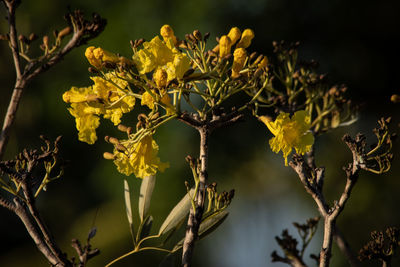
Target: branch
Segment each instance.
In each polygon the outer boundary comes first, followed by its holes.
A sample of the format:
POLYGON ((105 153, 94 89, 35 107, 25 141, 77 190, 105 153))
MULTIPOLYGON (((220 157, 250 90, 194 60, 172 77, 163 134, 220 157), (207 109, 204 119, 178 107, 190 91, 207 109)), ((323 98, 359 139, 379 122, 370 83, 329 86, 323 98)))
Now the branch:
POLYGON ((196 193, 195 206, 196 210, 193 210, 193 206, 190 210, 187 226, 186 233, 183 245, 182 262, 182 266, 187 267, 191 266, 192 257, 195 243, 198 237, 198 232, 204 210, 205 192, 205 186, 207 182, 208 174, 207 172, 208 168, 208 141, 210 132, 207 126, 203 126, 205 127, 199 128, 200 140, 200 166, 199 181, 198 192, 196 193))
POLYGON ((4 120, 2 130, 0 136, 0 159, 2 159, 9 136, 11 128, 14 122, 19 103, 23 92, 30 81, 37 76, 50 68, 63 59, 65 55, 69 53, 74 48, 86 43, 89 40, 97 36, 103 31, 107 21, 103 19, 98 15, 93 15, 93 21, 90 22, 83 19, 83 15, 79 10, 69 15, 69 22, 73 24, 74 28, 74 32, 72 37, 62 49, 56 53, 47 55, 41 58, 35 63, 31 62, 26 65, 22 74, 21 72, 20 59, 17 41, 15 22, 15 16, 16 0, 4 1, 8 11, 10 31, 10 42, 17 76, 13 91, 4 120))
MULTIPOLYGON (((362 165, 360 162, 361 158, 359 155, 361 142, 362 140, 357 139, 357 146, 349 144, 353 144, 347 139, 350 137, 346 136, 343 139, 349 147, 353 153, 353 162, 346 170, 346 174, 347 178, 345 187, 340 197, 338 202, 335 203, 334 207, 330 208, 326 202, 323 195, 322 190, 324 172, 324 168, 310 168, 315 164, 311 161, 306 163, 302 157, 298 155, 294 155, 292 160, 289 164, 297 173, 306 190, 312 197, 318 206, 320 213, 324 219, 324 236, 323 243, 320 254, 320 267, 325 267, 329 266, 331 254, 333 236, 338 232, 337 228, 335 224, 337 218, 344 208, 345 205, 357 180, 358 173, 362 165)), ((357 266, 354 259, 354 256, 348 256, 353 254, 352 253, 343 237, 341 235, 336 237, 336 239, 341 242, 339 246, 348 258, 352 266, 357 266)))

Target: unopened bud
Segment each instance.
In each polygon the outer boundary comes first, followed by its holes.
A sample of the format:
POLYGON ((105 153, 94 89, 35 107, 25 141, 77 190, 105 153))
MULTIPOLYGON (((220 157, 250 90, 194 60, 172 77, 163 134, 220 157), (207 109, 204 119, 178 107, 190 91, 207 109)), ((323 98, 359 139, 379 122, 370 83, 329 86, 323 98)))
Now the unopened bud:
POLYGON ((117 138, 108 136, 105 136, 105 141, 112 144, 116 145, 119 144, 119 140, 117 138))
POLYGON ((89 72, 93 74, 98 74, 99 72, 96 68, 92 67, 90 67, 88 68, 88 72, 89 72))
POLYGON ((121 144, 116 144, 115 147, 119 152, 123 152, 127 151, 127 150, 125 146, 121 144))
POLYGON ((123 132, 126 132, 128 128, 127 126, 120 124, 117 126, 117 129, 123 132))
POLYGON ((44 37, 43 35, 43 43, 46 49, 47 48, 49 47, 49 38, 46 34, 44 37))
POLYGON ((104 152, 103 155, 104 158, 108 160, 114 160, 115 159, 115 155, 109 152, 104 152))
POLYGON ((197 40, 201 41, 202 40, 202 36, 199 30, 195 30, 194 32, 193 30, 193 35, 197 40))
POLYGON ((391 96, 391 101, 395 103, 399 103, 400 101, 400 95, 395 94, 391 96))
POLYGON ((29 36, 29 38, 28 38, 30 42, 31 42, 37 39, 37 35, 35 33, 31 33, 29 36))
POLYGON ((72 32, 72 28, 68 26, 69 27, 66 27, 58 33, 57 38, 61 39, 68 35, 72 32))
POLYGON ((18 40, 24 43, 27 43, 27 38, 23 35, 21 33, 18 37, 18 40))

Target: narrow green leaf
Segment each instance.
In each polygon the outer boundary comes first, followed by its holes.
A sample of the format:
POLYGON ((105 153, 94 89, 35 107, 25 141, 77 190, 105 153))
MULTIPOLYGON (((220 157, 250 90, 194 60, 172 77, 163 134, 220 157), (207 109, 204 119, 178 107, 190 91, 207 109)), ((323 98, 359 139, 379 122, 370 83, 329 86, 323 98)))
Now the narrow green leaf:
POLYGON ((165 233, 174 228, 186 217, 189 212, 191 205, 191 201, 194 194, 194 189, 192 188, 181 200, 171 211, 161 226, 159 231, 159 235, 165 233))
POLYGON ((146 217, 147 217, 149 208, 150 207, 151 199, 155 184, 156 180, 155 176, 151 175, 146 177, 142 180, 140 191, 138 207, 140 219, 142 223, 146 217))
POLYGON ((199 229, 199 239, 203 238, 215 230, 218 226, 222 224, 229 214, 229 212, 225 210, 216 213, 208 217, 203 221, 201 223, 199 229))
MULTIPOLYGON (((226 210, 222 210, 215 213, 203 219, 203 220, 200 225, 198 234, 198 238, 201 239, 203 238, 218 228, 218 226, 222 224, 229 214, 226 210)), ((182 246, 184 242, 184 238, 177 243, 173 249, 174 251, 180 249, 182 246)))
POLYGON ((124 181, 124 194, 126 210, 127 217, 130 228, 130 230, 132 237, 134 244, 135 242, 135 237, 132 213, 132 208, 131 204, 130 191, 129 185, 126 179, 124 181))

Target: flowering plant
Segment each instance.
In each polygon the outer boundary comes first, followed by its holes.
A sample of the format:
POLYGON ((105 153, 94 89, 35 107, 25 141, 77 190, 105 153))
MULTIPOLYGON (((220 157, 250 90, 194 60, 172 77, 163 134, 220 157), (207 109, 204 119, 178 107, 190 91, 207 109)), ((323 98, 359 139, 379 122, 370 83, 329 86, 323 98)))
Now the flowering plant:
MULTIPOLYGON (((324 75, 317 74, 314 62, 298 63, 297 44, 273 43, 274 55, 266 56, 253 51, 251 44, 256 40, 254 30, 234 27, 210 45, 209 35, 196 30, 182 38, 176 36, 171 26, 163 25, 159 35, 148 41, 140 39, 131 42, 132 54, 125 57, 100 47, 88 46, 84 54, 90 64, 91 86, 73 87, 62 94, 62 100, 69 105, 68 111, 74 117, 79 140, 91 145, 97 141, 101 119, 108 119, 122 133, 122 137, 105 136, 104 140, 113 147, 103 154, 104 159, 113 161, 118 172, 125 174, 124 187, 125 209, 132 237, 133 249, 109 262, 108 266, 136 253, 147 250, 161 251, 171 255, 182 249, 182 266, 191 266, 195 243, 219 227, 229 215, 228 208, 234 196, 234 190, 218 192, 216 182, 208 178, 209 142, 212 132, 247 118, 259 119, 272 134, 268 144, 273 152, 282 152, 284 165, 289 166, 295 171, 306 191, 315 201, 320 216, 308 220, 306 224, 295 223, 302 241, 301 250, 297 249, 298 242, 286 230, 276 239, 284 254, 272 253, 272 260, 296 266, 306 266, 303 258, 305 250, 316 231, 319 220, 324 220, 323 239, 319 256, 314 257, 320 266, 329 266, 333 239, 354 266, 355 259, 335 223, 345 207, 361 170, 381 174, 391 168, 393 135, 389 133, 390 119, 380 119, 374 132, 378 142, 368 150, 365 136, 359 134, 355 138, 345 135, 343 139, 352 154, 352 162, 345 168, 346 184, 337 201, 332 206, 327 202, 323 192, 325 168, 316 166, 314 151, 319 136, 338 127, 350 125, 357 120, 356 109, 346 94, 347 87, 329 85, 324 75), (196 130, 200 137, 198 157, 186 156, 194 182, 185 181, 187 192, 163 221, 160 227, 154 231, 152 216, 149 209, 158 173, 166 171, 170 164, 158 155, 160 147, 155 140, 158 129, 173 120, 180 121, 196 130), (132 194, 128 181, 133 176, 140 179, 141 184, 137 207, 139 224, 135 225, 131 198, 132 194), (138 111, 137 121, 132 121, 124 115, 138 111), (167 242, 173 236, 173 245, 167 242)), ((53 144, 42 136, 45 144, 40 150, 25 150, 12 160, 0 162, 1 188, 13 197, 13 202, 0 195, 0 204, 18 216, 42 253, 53 266, 85 266, 88 260, 98 254, 99 250, 91 248, 90 240, 96 235, 96 228, 91 229, 84 247, 77 239, 71 243, 79 256, 70 258, 58 247, 40 216, 34 201, 49 184, 63 175, 63 166, 59 148, 60 137, 53 144)), ((31 60, 28 49, 31 41, 21 38, 18 46, 13 19, 18 0, 5 1, 10 23, 10 35, 1 38, 8 41, 15 59, 17 73, 16 92, 23 89, 29 81, 42 72, 59 60, 71 49, 98 35, 105 27, 105 21, 95 14, 92 21, 86 21, 79 11, 69 14, 68 27, 56 34, 54 44, 50 44, 48 37, 42 39, 43 56, 31 60), (20 56, 27 61, 25 72, 21 73, 20 56), (67 45, 62 46, 62 39, 74 33, 67 45)), ((374 233, 374 240, 361 250, 362 258, 379 258, 386 264, 393 253, 382 254, 383 249, 376 246, 383 234, 374 233)), ((10 127, 20 98, 17 93, 10 103, 0 141, 0 156, 2 155, 10 127)), ((389 228, 390 248, 394 250, 398 244, 398 229, 389 228)))

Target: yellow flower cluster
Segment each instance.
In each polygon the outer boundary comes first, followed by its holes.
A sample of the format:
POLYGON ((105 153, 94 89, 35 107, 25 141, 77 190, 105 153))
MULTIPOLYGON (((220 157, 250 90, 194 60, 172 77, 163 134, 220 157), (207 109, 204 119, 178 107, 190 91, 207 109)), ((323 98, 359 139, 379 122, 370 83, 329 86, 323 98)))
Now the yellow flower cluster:
POLYGON ((283 156, 285 159, 285 164, 287 167, 287 158, 294 148, 298 154, 304 154, 310 150, 314 142, 314 138, 312 133, 308 132, 311 126, 310 121, 310 116, 303 110, 298 111, 290 118, 288 113, 280 113, 275 121, 271 121, 268 117, 264 116, 259 117, 261 121, 265 124, 275 137, 271 138, 269 142, 271 148, 273 152, 277 153, 282 150, 283 156))
POLYGON ((234 59, 233 60, 231 77, 235 79, 236 78, 240 77, 240 72, 243 68, 245 64, 247 56, 246 48, 250 46, 252 40, 255 36, 253 30, 249 29, 245 29, 242 34, 239 28, 233 26, 227 35, 220 36, 219 45, 213 49, 215 53, 219 49, 219 54, 220 60, 226 56, 231 53, 232 47, 236 44, 233 54, 234 59))
POLYGON ((102 114, 104 118, 109 119, 116 125, 120 123, 122 115, 132 110, 135 104, 135 97, 128 95, 126 88, 129 83, 120 78, 122 73, 111 72, 106 74, 105 75, 105 79, 101 77, 91 77, 94 83, 92 86, 79 88, 73 87, 68 91, 63 94, 63 99, 66 103, 70 103, 71 107, 68 109, 71 115, 75 117, 76 127, 79 133, 78 136, 79 140, 92 145, 97 139, 96 130, 100 123, 98 118, 102 114))
POLYGON ((114 151, 115 159, 114 157, 114 162, 117 167, 118 171, 128 176, 133 173, 137 178, 144 178, 151 175, 155 175, 158 170, 163 172, 167 168, 168 168, 170 164, 161 162, 158 156, 157 156, 159 148, 155 141, 153 139, 151 135, 147 135, 138 142, 132 144, 130 140, 120 142, 126 147, 126 151, 120 151, 116 149, 114 151))
POLYGON ((144 48, 135 53, 133 57, 133 61, 140 74, 144 74, 162 68, 167 74, 167 81, 170 81, 176 78, 181 79, 186 71, 190 68, 190 62, 189 58, 178 50, 175 46, 177 42, 176 38, 172 29, 169 25, 164 25, 160 31, 163 37, 163 41, 157 36, 153 38, 150 42, 144 42, 143 44, 144 48))
POLYGON ((99 47, 97 48, 93 46, 86 48, 85 55, 88 60, 90 64, 98 69, 100 69, 103 67, 103 63, 107 62, 111 63, 120 64, 124 64, 131 65, 132 63, 130 60, 124 57, 117 56, 116 54, 110 52, 99 47))

